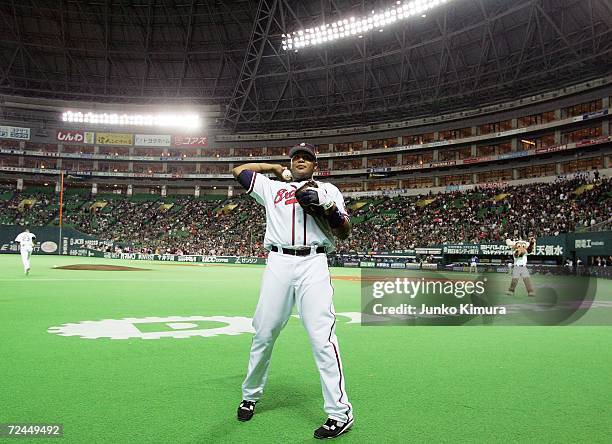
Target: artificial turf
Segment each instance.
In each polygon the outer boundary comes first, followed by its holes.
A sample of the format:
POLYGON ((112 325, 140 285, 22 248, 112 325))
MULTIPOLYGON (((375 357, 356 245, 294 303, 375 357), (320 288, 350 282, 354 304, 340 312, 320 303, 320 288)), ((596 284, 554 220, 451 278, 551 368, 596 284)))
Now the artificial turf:
MULTIPOLYGON (((24 277, 18 255, 0 255, 0 379, 0 423, 63 423, 65 443, 99 443, 314 442, 311 432, 325 420, 319 381, 307 337, 298 319, 292 318, 276 343, 268 385, 253 420, 243 424, 234 419, 252 336, 248 333, 231 336, 121 340, 66 337, 47 332, 50 327, 91 320, 177 316, 253 316, 263 266, 183 266, 167 263, 42 256, 33 256, 31 276, 24 277), (150 269, 138 272, 66 270, 56 269, 52 266, 84 263, 134 266, 150 269)), ((612 431, 612 354, 612 329, 608 327, 487 327, 364 327, 339 316, 337 328, 349 397, 355 409, 354 429, 339 439, 344 442, 610 442, 612 431)), ((356 280, 334 279, 336 313, 360 311, 360 283, 356 280)), ((598 299, 612 300, 611 282, 599 280, 598 299)), ((163 321, 138 324, 139 331, 169 330, 163 321)), ((358 269, 332 269, 333 276, 359 275, 358 269)), ((202 320, 196 328, 215 328, 219 324, 202 320)))

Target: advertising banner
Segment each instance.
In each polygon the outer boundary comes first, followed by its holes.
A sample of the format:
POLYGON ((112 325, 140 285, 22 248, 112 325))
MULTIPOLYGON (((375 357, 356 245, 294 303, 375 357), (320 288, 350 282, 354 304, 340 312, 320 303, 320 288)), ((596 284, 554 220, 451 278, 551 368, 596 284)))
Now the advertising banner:
POLYGON ((415 248, 415 254, 428 255, 438 255, 442 253, 442 249, 438 247, 419 247, 415 248))
POLYGON ((80 143, 84 142, 84 132, 76 130, 57 130, 56 135, 56 139, 61 142, 71 142, 80 143))
POLYGON ((62 129, 56 131, 56 140, 60 142, 75 143, 81 143, 94 144, 94 133, 77 130, 66 130, 62 129))
POLYGON ((605 258, 612 255, 612 232, 608 231, 603 231, 601 232, 587 232, 570 234, 571 240, 569 241, 568 248, 575 250, 580 255, 584 257, 589 256, 601 256, 605 258))
POLYGON ((603 136, 605 137, 601 137, 594 139, 586 140, 582 140, 575 145, 579 147, 598 144, 605 143, 612 140, 612 136, 603 136))
POLYGON ((17 127, 7 126, 0 126, 0 138, 8 139, 25 140, 30 140, 30 128, 17 127))
MULTIPOLYGON (((456 255, 480 255, 484 256, 507 255, 511 255, 511 248, 503 244, 460 244, 458 245, 443 245, 442 250, 443 254, 456 255)), ((565 247, 564 243, 564 238, 560 237, 558 241, 552 239, 544 241, 540 240, 536 242, 535 251, 531 254, 538 256, 563 256, 565 247)))
POLYGON ((529 151, 515 151, 507 153, 498 155, 497 158, 499 160, 509 159, 528 156, 530 155, 529 151))
POLYGON ((494 159, 490 156, 479 156, 481 157, 476 157, 468 158, 464 159, 463 162, 465 164, 477 163, 489 161, 494 159))
POLYGON ((359 265, 361 268, 374 268, 376 265, 376 263, 371 261, 361 261, 360 260, 359 265))
POLYGON ((585 114, 584 114, 580 116, 582 120, 586 120, 604 117, 609 114, 609 110, 607 108, 598 111, 585 114))
POLYGON ((536 149, 536 153, 539 154, 554 152, 567 150, 569 145, 565 144, 564 145, 545 147, 544 147, 536 149))
POLYGON ((454 160, 449 160, 445 161, 441 161, 431 162, 430 165, 431 168, 445 167, 452 166, 456 164, 456 161, 454 160))
POLYGON ((208 140, 206 136, 175 136, 173 145, 177 147, 187 146, 190 147, 208 147, 208 140))
POLYGON ((156 135, 136 134, 134 144, 137 146, 163 147, 171 147, 171 135, 156 135))
POLYGON ((95 138, 96 144, 105 145, 133 145, 133 134, 121 133, 97 133, 95 138))

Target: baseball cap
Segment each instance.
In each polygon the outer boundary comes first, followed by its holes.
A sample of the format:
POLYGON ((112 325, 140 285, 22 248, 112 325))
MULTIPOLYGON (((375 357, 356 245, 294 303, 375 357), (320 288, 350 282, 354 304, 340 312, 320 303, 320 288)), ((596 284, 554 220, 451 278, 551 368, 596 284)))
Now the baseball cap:
POLYGON ((295 146, 290 149, 289 154, 289 158, 293 158, 297 153, 302 152, 307 153, 313 157, 316 161, 317 156, 316 155, 316 150, 314 146, 314 145, 306 143, 299 143, 301 144, 295 146))

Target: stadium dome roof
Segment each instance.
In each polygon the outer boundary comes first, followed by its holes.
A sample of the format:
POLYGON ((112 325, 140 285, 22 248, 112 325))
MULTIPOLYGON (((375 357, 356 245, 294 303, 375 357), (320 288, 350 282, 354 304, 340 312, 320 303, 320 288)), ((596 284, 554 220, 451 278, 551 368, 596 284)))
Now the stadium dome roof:
POLYGON ((601 76, 612 71, 612 4, 604 0, 452 0, 423 17, 389 26, 380 31, 294 52, 281 50, 282 34, 353 15, 359 16, 394 5, 395 1, 317 0, 260 0, 176 0, 0 1, 0 93, 39 98, 133 104, 191 104, 220 106, 225 117, 218 122, 228 132, 258 132, 307 129, 372 123, 471 108, 554 89, 601 76))

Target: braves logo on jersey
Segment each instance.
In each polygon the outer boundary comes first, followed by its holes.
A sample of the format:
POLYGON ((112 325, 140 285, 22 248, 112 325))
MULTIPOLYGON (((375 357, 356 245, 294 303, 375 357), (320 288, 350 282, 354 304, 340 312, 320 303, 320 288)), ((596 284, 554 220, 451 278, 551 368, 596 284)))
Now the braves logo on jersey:
POLYGON ((274 199, 274 204, 275 206, 284 200, 284 205, 291 205, 297 203, 297 198, 296 200, 295 195, 296 189, 288 190, 283 188, 283 189, 278 190, 276 195, 274 199))

